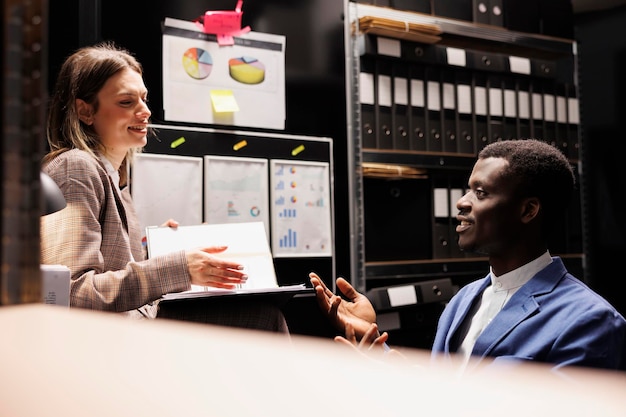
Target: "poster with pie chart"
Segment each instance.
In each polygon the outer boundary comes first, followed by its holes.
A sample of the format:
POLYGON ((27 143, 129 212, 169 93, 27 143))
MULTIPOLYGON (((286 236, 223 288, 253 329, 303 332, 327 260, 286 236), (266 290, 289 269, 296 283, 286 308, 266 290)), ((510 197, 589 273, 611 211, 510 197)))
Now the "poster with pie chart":
POLYGON ((209 52, 203 49, 195 47, 193 47, 186 50, 182 58, 182 63, 186 73, 193 78, 199 80, 207 78, 210 74, 213 66, 213 61, 209 52))
POLYGON ((285 56, 286 36, 250 31, 233 38, 234 45, 225 46, 218 44, 216 35, 206 33, 195 22, 166 18, 162 27, 163 33, 163 120, 187 123, 256 127, 267 129, 284 129, 286 120, 285 97, 285 56), (216 100, 225 97, 230 104, 227 110, 214 105, 216 100))
POLYGON ((265 77, 265 65, 255 58, 248 56, 239 57, 230 59, 228 64, 229 68, 229 75, 235 80, 244 84, 258 84, 264 81, 265 77))

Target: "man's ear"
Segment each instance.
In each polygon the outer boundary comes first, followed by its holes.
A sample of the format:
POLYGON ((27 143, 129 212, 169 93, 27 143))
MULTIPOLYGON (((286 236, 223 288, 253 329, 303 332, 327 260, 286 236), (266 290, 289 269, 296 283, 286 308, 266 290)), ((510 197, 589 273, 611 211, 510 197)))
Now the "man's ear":
POLYGON ((523 200, 522 205, 521 221, 525 223, 528 223, 534 219, 538 216, 541 208, 541 204, 539 200, 535 197, 531 197, 523 200))
POLYGON ((81 99, 76 99, 76 107, 78 116, 81 121, 86 124, 89 125, 93 124, 93 106, 81 99))

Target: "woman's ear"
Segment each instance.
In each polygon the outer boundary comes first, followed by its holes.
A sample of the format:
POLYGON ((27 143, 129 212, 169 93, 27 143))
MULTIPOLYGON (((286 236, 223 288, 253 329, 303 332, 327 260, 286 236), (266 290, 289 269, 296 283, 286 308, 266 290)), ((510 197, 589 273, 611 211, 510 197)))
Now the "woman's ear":
POLYGON ((88 125, 93 124, 93 107, 82 99, 76 99, 76 103, 77 113, 80 120, 84 123, 88 125))
POLYGON ((533 198, 528 198, 523 201, 522 208, 522 212, 521 219, 524 223, 528 223, 537 217, 540 211, 541 204, 538 198, 532 197, 533 198))

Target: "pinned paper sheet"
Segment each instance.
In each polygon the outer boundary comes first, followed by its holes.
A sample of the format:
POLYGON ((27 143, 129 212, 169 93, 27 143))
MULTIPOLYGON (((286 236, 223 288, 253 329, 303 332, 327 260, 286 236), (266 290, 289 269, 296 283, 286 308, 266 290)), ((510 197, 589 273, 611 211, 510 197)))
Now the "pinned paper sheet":
POLYGON ((211 94, 211 99, 214 111, 217 113, 230 113, 240 111, 232 91, 230 90, 212 90, 210 94, 211 94))
POLYGON ((213 124, 271 129, 285 129, 285 36, 252 32, 235 38, 235 45, 227 47, 218 46, 215 35, 203 33, 202 29, 194 22, 166 18, 163 27, 163 100, 164 120, 187 123, 213 124), (214 106, 215 100, 220 101, 225 97, 231 104, 214 106), (226 89, 230 98, 211 92, 226 89), (234 96, 236 100, 236 107, 232 108, 234 96))
POLYGON ((234 11, 206 11, 204 15, 195 20, 202 29, 204 33, 213 34, 217 35, 218 44, 221 46, 234 45, 234 36, 239 36, 250 31, 250 27, 241 28, 242 13, 241 9, 244 0, 239 0, 234 11))

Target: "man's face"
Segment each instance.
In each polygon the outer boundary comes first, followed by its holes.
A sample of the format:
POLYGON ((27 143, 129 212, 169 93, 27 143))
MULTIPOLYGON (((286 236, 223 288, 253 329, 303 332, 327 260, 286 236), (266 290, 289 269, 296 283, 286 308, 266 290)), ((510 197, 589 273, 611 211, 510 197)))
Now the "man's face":
POLYGON ((491 255, 498 255, 511 248, 514 242, 519 236, 518 232, 521 222, 522 207, 514 196, 515 184, 502 177, 501 173, 508 165, 508 161, 502 158, 487 158, 478 160, 475 164, 469 179, 469 191, 458 200, 457 204, 459 224, 456 229, 459 238, 458 243, 460 248, 465 251, 491 255))

